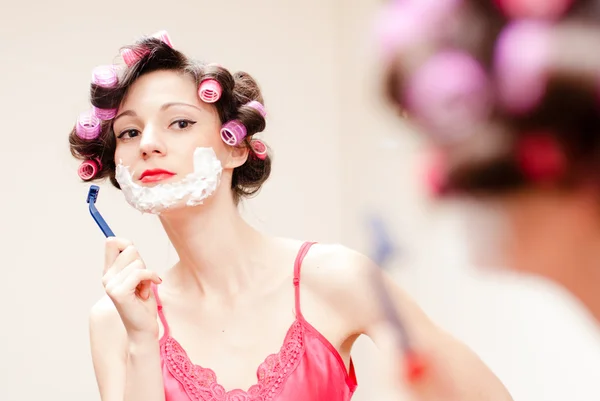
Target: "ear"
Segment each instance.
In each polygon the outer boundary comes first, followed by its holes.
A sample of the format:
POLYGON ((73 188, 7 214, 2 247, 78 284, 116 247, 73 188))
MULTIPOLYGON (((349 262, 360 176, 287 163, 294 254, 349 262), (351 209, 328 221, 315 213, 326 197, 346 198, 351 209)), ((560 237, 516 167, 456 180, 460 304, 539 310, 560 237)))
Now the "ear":
POLYGON ((240 146, 228 146, 229 149, 226 161, 223 166, 224 168, 233 169, 239 167, 245 163, 249 155, 249 148, 244 143, 240 146))

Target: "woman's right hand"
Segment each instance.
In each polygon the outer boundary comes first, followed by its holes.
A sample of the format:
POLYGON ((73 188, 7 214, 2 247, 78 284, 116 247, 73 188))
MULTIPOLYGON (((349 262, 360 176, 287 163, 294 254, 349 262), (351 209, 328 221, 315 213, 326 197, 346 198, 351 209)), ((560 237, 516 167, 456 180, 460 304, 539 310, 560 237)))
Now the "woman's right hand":
POLYGON ((130 340, 137 341, 137 340, 158 339, 157 304, 151 287, 152 283, 159 285, 162 281, 157 273, 147 269, 137 250, 130 241, 121 238, 111 237, 106 240, 105 253, 105 263, 102 282, 106 292, 114 304, 124 325, 130 340))

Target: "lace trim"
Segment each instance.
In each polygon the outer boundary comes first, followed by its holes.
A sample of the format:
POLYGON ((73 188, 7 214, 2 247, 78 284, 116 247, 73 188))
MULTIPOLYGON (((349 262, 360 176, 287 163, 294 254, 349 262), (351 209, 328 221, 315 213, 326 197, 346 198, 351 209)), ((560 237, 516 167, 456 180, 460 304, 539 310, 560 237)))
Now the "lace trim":
POLYGON ((268 356, 257 368, 257 376, 258 382, 246 391, 239 389, 228 391, 218 383, 216 375, 213 370, 196 365, 191 362, 186 352, 176 340, 169 335, 163 345, 163 356, 169 371, 183 386, 189 397, 194 401, 269 401, 279 394, 285 381, 298 365, 304 352, 304 327, 299 321, 295 321, 289 329, 279 352, 268 356))

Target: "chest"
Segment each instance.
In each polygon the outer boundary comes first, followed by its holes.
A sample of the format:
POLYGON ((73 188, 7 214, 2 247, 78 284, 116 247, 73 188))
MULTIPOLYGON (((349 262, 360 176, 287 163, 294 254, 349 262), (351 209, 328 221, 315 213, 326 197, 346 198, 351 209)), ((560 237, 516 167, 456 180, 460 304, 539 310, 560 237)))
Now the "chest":
POLYGON ((207 379, 211 377, 226 389, 241 389, 246 390, 257 384, 257 373, 270 355, 278 355, 285 344, 290 342, 290 337, 298 333, 293 333, 296 321, 293 298, 271 293, 270 297, 242 302, 234 308, 228 306, 204 305, 199 308, 176 304, 166 304, 163 308, 164 317, 167 322, 169 335, 166 342, 169 352, 185 364, 185 368, 207 379))
MULTIPOLYGON (((192 385, 215 386, 224 391, 244 391, 246 395, 253 391, 258 391, 285 373, 286 366, 294 363, 296 354, 301 352, 306 328, 296 317, 294 289, 290 286, 254 299, 247 299, 232 306, 213 304, 195 305, 188 302, 163 302, 163 314, 167 323, 168 335, 163 345, 170 357, 176 359, 177 369, 185 372, 192 385)), ((318 346, 326 349, 327 357, 338 358, 334 353, 339 353, 347 368, 349 362, 350 347, 345 346, 346 334, 341 323, 328 307, 308 293, 303 299, 302 311, 310 319, 312 337, 317 332, 319 337, 318 346)))

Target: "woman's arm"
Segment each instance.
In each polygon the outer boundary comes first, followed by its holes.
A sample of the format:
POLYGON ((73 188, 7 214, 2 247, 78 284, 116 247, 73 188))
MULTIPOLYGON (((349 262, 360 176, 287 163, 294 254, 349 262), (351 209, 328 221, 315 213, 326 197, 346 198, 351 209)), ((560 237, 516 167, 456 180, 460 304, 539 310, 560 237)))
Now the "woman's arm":
MULTIPOLYGON (((422 382, 418 385, 410 385, 410 393, 415 393, 417 400, 437 400, 439 396, 446 400, 475 401, 511 401, 512 398, 502 383, 472 350, 433 323, 421 309, 396 283, 390 276, 383 272, 384 282, 402 319, 407 326, 408 334, 417 351, 424 356, 428 365, 422 382)), ((401 370, 400 355, 391 348, 389 327, 379 305, 379 298, 371 284, 373 269, 380 269, 366 256, 342 246, 332 246, 322 245, 315 249, 314 259, 319 268, 314 270, 311 279, 314 288, 329 301, 334 303, 336 309, 348 324, 348 331, 351 335, 364 334, 370 337, 380 350, 384 351, 383 357, 397 359, 385 364, 401 370)), ((400 383, 402 376, 399 374, 395 376, 400 383)))
POLYGON ((96 377, 102 401, 164 401, 165 399, 160 359, 159 343, 158 338, 149 338, 129 339, 119 315, 112 302, 108 297, 103 297, 92 309, 90 315, 90 339, 92 359, 96 377))

